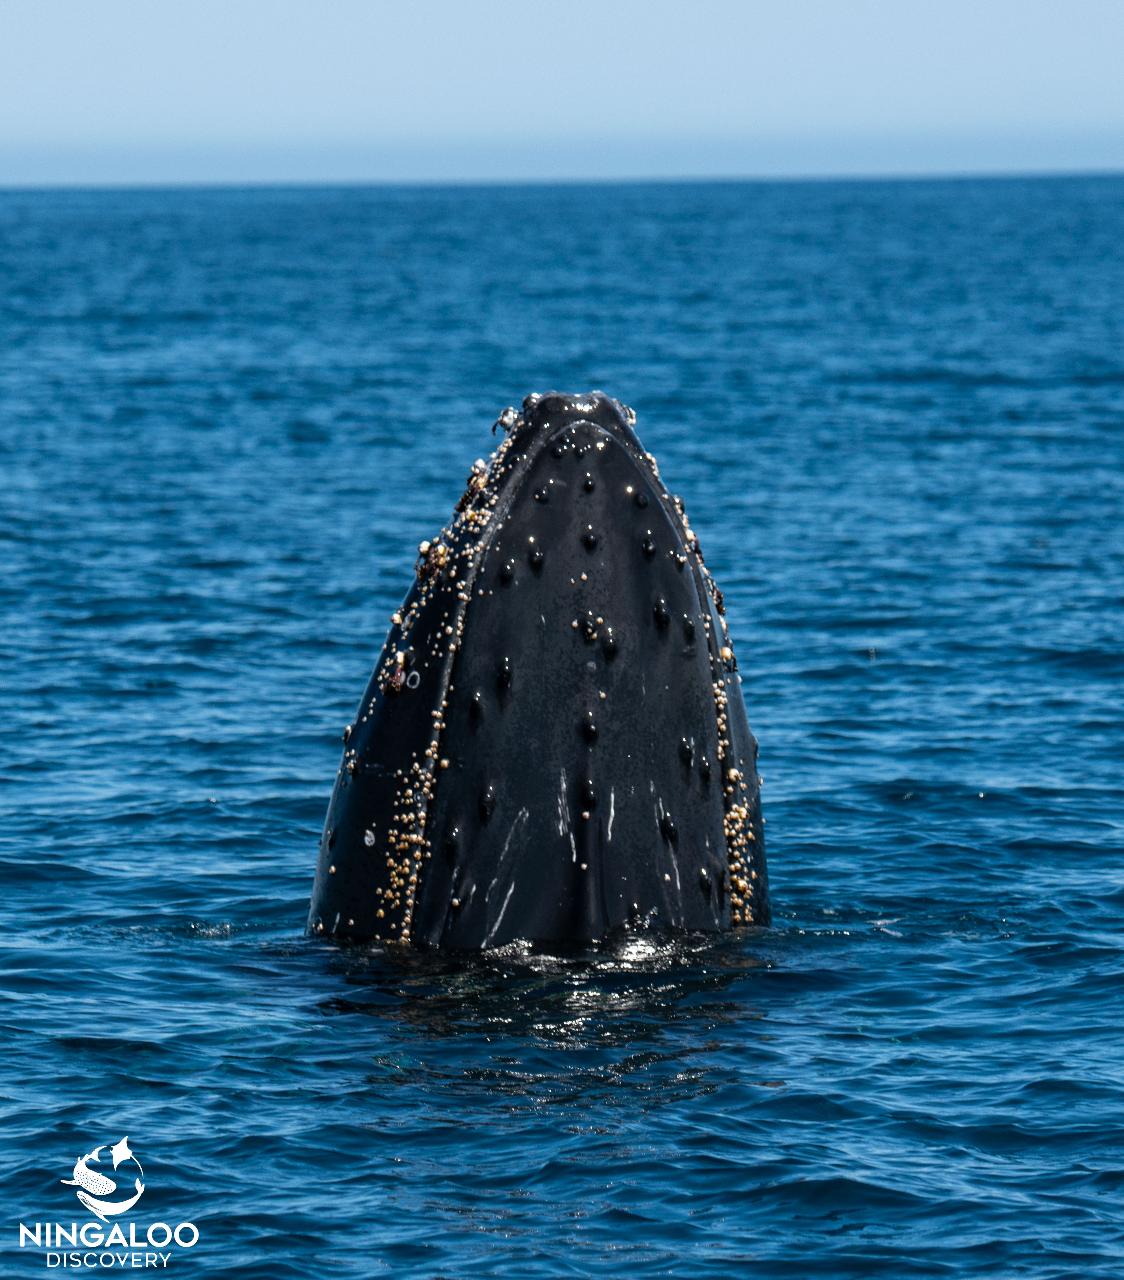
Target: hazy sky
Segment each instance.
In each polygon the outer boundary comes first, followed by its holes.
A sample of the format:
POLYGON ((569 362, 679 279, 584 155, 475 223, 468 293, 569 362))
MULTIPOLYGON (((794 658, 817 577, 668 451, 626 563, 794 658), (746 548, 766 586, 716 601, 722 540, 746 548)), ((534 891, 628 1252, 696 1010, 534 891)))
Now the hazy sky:
POLYGON ((0 183, 250 180, 378 180, 1015 171, 1124 168, 1124 0, 594 0, 76 0, 0 0, 0 183))

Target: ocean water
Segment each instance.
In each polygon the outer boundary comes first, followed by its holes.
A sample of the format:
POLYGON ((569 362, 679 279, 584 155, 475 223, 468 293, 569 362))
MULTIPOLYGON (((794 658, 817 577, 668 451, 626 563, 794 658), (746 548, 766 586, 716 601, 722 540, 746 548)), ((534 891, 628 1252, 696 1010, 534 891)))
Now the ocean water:
POLYGON ((4 1276, 43 1275, 45 1254, 17 1246, 17 1222, 92 1220, 64 1184, 80 1154, 126 1135, 145 1173, 134 1221, 194 1222, 201 1236, 170 1268, 204 1276, 1114 1277, 1124 1276, 1124 699, 1124 179, 420 189, 0 193, 0 855, 5 897, 0 1071, 4 1276), (416 544, 443 523, 501 408, 548 388, 604 389, 637 408, 639 432, 686 505, 726 599, 752 726, 760 739, 774 926, 705 944, 634 941, 600 953, 552 957, 515 949, 474 961, 331 946, 302 937, 317 842, 346 724, 410 578, 416 544))

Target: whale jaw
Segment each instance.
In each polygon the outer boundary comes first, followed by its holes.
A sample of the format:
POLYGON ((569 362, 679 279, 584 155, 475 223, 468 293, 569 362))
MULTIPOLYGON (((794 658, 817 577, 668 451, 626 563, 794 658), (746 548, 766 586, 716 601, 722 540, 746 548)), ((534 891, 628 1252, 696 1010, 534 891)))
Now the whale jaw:
POLYGON ((341 938, 368 938, 472 950, 521 939, 540 943, 591 942, 628 928, 712 931, 768 921, 768 901, 754 739, 749 730, 721 603, 679 502, 669 495, 633 430, 632 412, 600 393, 572 396, 528 397, 521 414, 500 417, 507 434, 488 466, 476 465, 450 525, 421 549, 414 586, 400 609, 348 737, 324 832, 310 915, 311 931, 341 938))

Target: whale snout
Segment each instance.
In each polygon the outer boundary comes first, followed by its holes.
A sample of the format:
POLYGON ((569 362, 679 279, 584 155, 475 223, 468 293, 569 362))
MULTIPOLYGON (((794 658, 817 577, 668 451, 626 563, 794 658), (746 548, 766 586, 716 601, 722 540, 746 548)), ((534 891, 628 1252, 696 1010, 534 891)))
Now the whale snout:
POLYGON ((531 432, 542 432, 580 422, 588 422, 614 432, 632 433, 635 415, 631 409, 597 389, 584 394, 553 392, 529 395, 523 401, 520 423, 524 430, 531 432))

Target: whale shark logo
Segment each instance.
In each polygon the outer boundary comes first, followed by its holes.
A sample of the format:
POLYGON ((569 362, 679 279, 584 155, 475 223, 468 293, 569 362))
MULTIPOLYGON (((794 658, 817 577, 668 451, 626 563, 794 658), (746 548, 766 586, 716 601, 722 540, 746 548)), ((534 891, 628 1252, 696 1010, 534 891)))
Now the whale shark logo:
POLYGON ((74 1166, 72 1179, 59 1180, 65 1185, 75 1186, 78 1199, 87 1209, 103 1221, 128 1211, 138 1203, 144 1190, 143 1169, 130 1148, 127 1136, 115 1144, 103 1144, 78 1159, 74 1166), (108 1149, 113 1172, 124 1169, 126 1175, 135 1171, 134 1184, 136 1193, 125 1199, 106 1199, 123 1189, 113 1177, 92 1167, 103 1162, 102 1153, 108 1149))

